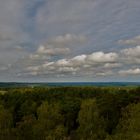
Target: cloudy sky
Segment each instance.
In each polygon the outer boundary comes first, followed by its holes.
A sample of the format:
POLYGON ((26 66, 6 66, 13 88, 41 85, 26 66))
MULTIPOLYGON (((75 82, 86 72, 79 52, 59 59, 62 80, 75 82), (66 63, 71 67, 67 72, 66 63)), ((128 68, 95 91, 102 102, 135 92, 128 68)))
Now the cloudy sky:
POLYGON ((66 81, 68 82, 75 81, 140 81, 140 0, 0 0, 0 81, 3 82, 9 81, 32 82, 53 82, 66 81))

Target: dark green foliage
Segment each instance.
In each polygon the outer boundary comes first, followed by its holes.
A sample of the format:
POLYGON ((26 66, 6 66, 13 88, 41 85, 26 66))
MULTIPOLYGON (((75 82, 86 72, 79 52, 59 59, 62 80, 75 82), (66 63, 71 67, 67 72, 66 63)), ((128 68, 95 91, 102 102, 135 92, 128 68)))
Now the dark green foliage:
POLYGON ((48 104, 48 102, 44 102, 38 109, 37 111, 38 113, 38 119, 36 123, 36 125, 34 131, 36 131, 37 137, 36 135, 36 139, 38 136, 38 140, 41 136, 42 138, 42 140, 47 140, 45 139, 50 140, 48 139, 52 140, 55 139, 53 140, 58 140, 63 139, 63 138, 65 135, 65 129, 63 123, 64 125, 64 119, 61 113, 61 111, 59 103, 48 104))
POLYGON ((111 136, 107 136, 109 137, 105 140, 139 140, 140 138, 140 103, 136 103, 138 104, 129 104, 126 108, 122 109, 122 116, 119 121, 118 126, 117 126, 115 131, 113 135, 111 136))
POLYGON ((37 87, 39 88, 24 88, 6 89, 6 91, 2 91, 0 95, 0 140, 126 140, 139 140, 140 138, 139 133, 140 135, 140 113, 139 115, 140 109, 140 88, 118 87, 61 87, 43 88, 37 87))
POLYGON ((1 105, 0 106, 0 140, 7 140, 5 139, 9 140, 10 140, 10 139, 12 135, 12 124, 13 126, 12 114, 6 109, 1 105))
POLYGON ((27 116, 24 116, 21 121, 17 123, 16 127, 16 131, 17 139, 22 140, 34 140, 35 138, 35 137, 33 129, 35 125, 36 121, 35 117, 31 115, 27 116))
POLYGON ((78 136, 79 138, 77 139, 84 140, 88 139, 91 140, 102 140, 104 139, 106 134, 105 133, 105 122, 103 117, 101 115, 100 117, 98 106, 97 108, 96 100, 94 99, 86 99, 88 100, 84 100, 81 105, 81 109, 78 116, 79 127, 77 131, 78 132, 78 136))

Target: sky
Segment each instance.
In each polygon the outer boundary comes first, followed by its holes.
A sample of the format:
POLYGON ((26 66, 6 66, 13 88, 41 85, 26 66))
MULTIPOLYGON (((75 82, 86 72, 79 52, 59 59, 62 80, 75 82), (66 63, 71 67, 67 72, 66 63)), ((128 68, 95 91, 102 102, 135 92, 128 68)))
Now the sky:
POLYGON ((140 13, 140 0, 0 0, 0 81, 3 82, 79 82, 77 81, 86 82, 131 81, 140 81, 140 13))

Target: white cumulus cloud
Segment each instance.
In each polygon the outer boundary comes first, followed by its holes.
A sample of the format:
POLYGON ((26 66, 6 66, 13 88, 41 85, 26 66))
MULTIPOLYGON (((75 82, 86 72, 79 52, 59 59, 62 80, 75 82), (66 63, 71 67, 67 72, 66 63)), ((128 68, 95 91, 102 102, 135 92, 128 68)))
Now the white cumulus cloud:
POLYGON ((138 36, 137 36, 131 39, 121 40, 119 40, 119 43, 125 45, 130 45, 135 46, 140 45, 140 35, 138 36))
POLYGON ((123 59, 124 59, 126 63, 136 64, 140 64, 140 46, 136 46, 136 47, 129 48, 121 50, 121 54, 123 59))
POLYGON ((103 52, 96 52, 94 53, 93 53, 87 56, 87 61, 92 62, 90 63, 94 62, 92 63, 96 62, 94 63, 103 63, 112 62, 116 62, 118 58, 118 54, 116 53, 110 52, 112 53, 106 53, 106 54, 103 52))
POLYGON ((119 71, 119 74, 124 75, 140 75, 140 68, 136 68, 136 69, 122 70, 119 71))

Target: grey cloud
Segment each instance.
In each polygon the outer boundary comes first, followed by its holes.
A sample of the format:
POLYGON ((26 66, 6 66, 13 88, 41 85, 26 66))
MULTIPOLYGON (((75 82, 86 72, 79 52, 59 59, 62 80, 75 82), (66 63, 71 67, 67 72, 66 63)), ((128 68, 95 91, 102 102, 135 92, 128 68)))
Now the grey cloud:
POLYGON ((47 25, 52 29, 53 26, 58 31, 60 28, 61 31, 62 25, 64 30, 69 30, 69 31, 74 29, 77 30, 83 26, 80 25, 86 24, 87 21, 89 17, 89 13, 92 12, 93 7, 96 5, 96 1, 88 0, 78 0, 69 2, 68 0, 56 0, 52 1, 46 1, 46 2, 38 11, 36 19, 38 25, 39 31, 43 32, 49 29, 46 29, 46 25, 47 25), (53 11, 52 9, 53 6, 53 11), (56 28, 57 26, 58 28, 56 28), (67 28, 68 27, 70 28, 67 28))
POLYGON ((86 77, 111 75, 123 69, 135 69, 140 65, 139 47, 134 47, 140 45, 140 36, 136 36, 136 35, 140 34, 139 27, 139 22, 140 4, 139 0, 118 0, 114 1, 106 0, 41 0, 1 0, 0 3, 0 68, 1 70, 0 77, 6 77, 3 79, 10 79, 12 76, 14 80, 16 74, 22 78, 27 75, 34 75, 26 78, 31 79, 37 75, 37 79, 42 80, 41 77, 49 77, 55 80, 57 76, 69 78, 73 76, 86 77), (121 50, 122 45, 131 45, 133 47, 121 50), (27 44, 27 51, 21 48, 27 44), (9 62, 12 66, 7 69, 9 62), (120 45, 118 45, 117 40, 119 40, 120 45), (130 38, 135 35, 136 37, 130 38))
POLYGON ((123 61, 126 63, 135 64, 140 64, 140 46, 136 46, 136 47, 129 48, 121 50, 121 55, 123 56, 121 56, 123 61))
POLYGON ((127 56, 134 57, 140 57, 140 46, 135 46, 137 47, 129 48, 121 50, 121 54, 122 53, 127 56))
POLYGON ((31 55, 30 53, 30 58, 27 65, 24 65, 24 68, 23 73, 19 73, 18 76, 25 76, 29 75, 36 76, 41 76, 43 75, 50 76, 50 75, 58 77, 60 76, 64 77, 73 76, 98 76, 96 77, 103 76, 109 76, 117 74, 117 70, 120 75, 125 75, 125 72, 128 76, 129 74, 131 75, 134 71, 134 74, 138 74, 138 69, 137 69, 132 72, 132 70, 124 71, 120 69, 122 69, 129 66, 129 63, 135 64, 139 64, 139 61, 136 62, 136 60, 139 60, 139 52, 140 46, 124 49, 117 53, 115 52, 111 52, 105 53, 101 51, 97 52, 93 52, 92 54, 83 54, 75 56, 76 57, 69 58, 66 56, 62 59, 52 60, 54 59, 48 56, 56 55, 56 56, 60 54, 63 55, 66 53, 67 48, 62 47, 60 48, 48 47, 40 46, 37 50, 35 54, 31 55), (42 57, 42 58, 39 62, 38 60, 42 57), (65 50, 64 52, 62 51, 65 50))
POLYGON ((13 39, 12 36, 7 35, 9 34, 4 33, 0 33, 0 41, 11 41, 13 39))
POLYGON ((124 45, 128 45, 135 46, 140 45, 140 36, 136 36, 136 37, 130 39, 124 40, 119 40, 119 43, 124 45))
POLYGON ((30 55, 30 59, 41 60, 48 59, 46 58, 50 59, 50 57, 57 56, 64 56, 70 54, 71 51, 69 47, 74 45, 78 43, 83 44, 88 39, 85 36, 81 35, 69 34, 67 34, 63 36, 57 36, 54 38, 48 39, 45 44, 44 42, 42 46, 41 44, 37 49, 36 52, 30 55))
POLYGON ((9 69, 9 66, 1 66, 0 69, 0 71, 5 71, 9 69))
POLYGON ((48 40, 48 44, 57 45, 62 45, 60 46, 66 45, 72 43, 70 44, 79 43, 83 43, 87 40, 86 36, 82 35, 68 34, 63 35, 65 36, 58 36, 55 38, 48 40))
POLYGON ((122 64, 120 63, 107 63, 103 66, 106 68, 118 68, 122 66, 122 64))
POLYGON ((3 77, 4 74, 6 80, 8 78, 6 77, 12 78, 14 74, 12 73, 11 75, 11 70, 12 72, 16 71, 16 70, 18 66, 13 70, 12 69, 12 65, 16 65, 17 62, 29 53, 24 50, 21 49, 23 48, 19 46, 21 42, 24 42, 29 41, 29 35, 23 30, 22 25, 23 24, 27 21, 25 21, 24 8, 24 2, 20 0, 1 0, 0 3, 0 69, 4 71, 0 73, 0 77, 3 77), (10 63, 11 67, 8 66, 10 63))
POLYGON ((109 71, 96 73, 96 76, 104 76, 113 75, 113 73, 110 69, 109 71))
POLYGON ((94 52, 96 53, 92 53, 92 54, 87 56, 87 60, 91 61, 92 64, 92 62, 95 63, 103 63, 112 62, 116 62, 118 58, 118 54, 116 53, 111 53, 113 52, 105 54, 104 52, 94 52))
POLYGON ((109 69, 116 66, 116 67, 118 66, 115 62, 117 61, 117 57, 118 58, 116 53, 111 53, 95 52, 91 54, 85 54, 74 57, 70 59, 61 59, 57 61, 49 61, 44 63, 44 64, 36 66, 30 66, 26 68, 25 72, 26 74, 41 75, 45 74, 47 75, 51 74, 58 75, 56 74, 61 74, 68 75, 66 74, 77 75, 84 75, 81 73, 91 73, 97 76, 105 76, 105 72, 107 76, 108 75, 109 75, 113 72, 109 72, 111 71, 110 69, 108 73, 106 69, 104 69, 104 65, 107 64, 106 67, 107 68, 109 69), (105 71, 104 72, 100 71, 99 73, 99 68, 103 68, 101 69, 105 71))
POLYGON ((28 40, 29 36, 23 31, 21 26, 25 21, 24 22, 25 17, 24 12, 25 14, 24 10, 25 6, 23 1, 19 0, 4 0, 0 1, 0 40, 5 41, 11 41, 13 45, 13 42, 17 43, 18 39, 20 41, 28 40))
POLYGON ((69 54, 70 53, 70 49, 68 48, 62 48, 64 47, 58 48, 53 48, 49 47, 49 44, 48 47, 42 46, 39 47, 36 53, 39 55, 41 54, 45 54, 50 56, 57 55, 69 54))
MULTIPOLYGON (((131 75, 132 70, 127 71, 122 71, 118 69, 121 69, 127 67, 128 63, 130 63, 130 59, 129 61, 130 58, 132 62, 134 65, 134 61, 139 58, 139 47, 132 47, 134 48, 122 49, 119 53, 113 52, 106 53, 102 52, 94 52, 91 54, 83 54, 76 56, 72 58, 67 58, 61 59, 54 61, 51 60, 53 59, 44 59, 43 63, 38 65, 33 65, 26 68, 25 73, 38 76, 36 75, 51 75, 49 74, 56 75, 64 75, 68 76, 69 75, 78 76, 82 75, 101 76, 106 76, 116 74, 117 70, 120 71, 117 73, 122 74, 126 73, 131 75)), ((135 72, 133 73, 137 73, 138 69, 137 69, 133 71, 135 72)))
POLYGON ((119 74, 122 75, 127 75, 125 76, 130 75, 140 75, 140 68, 136 68, 136 69, 122 70, 119 71, 119 74))

